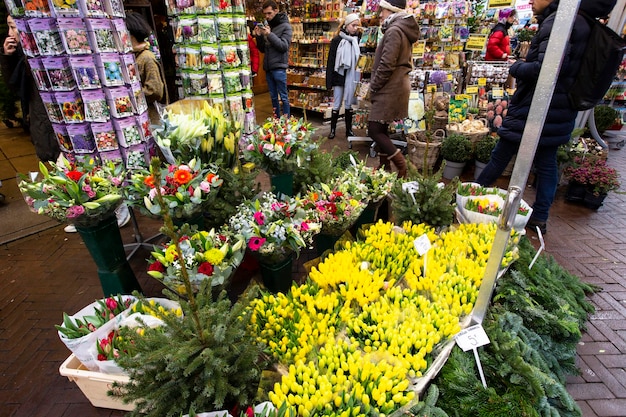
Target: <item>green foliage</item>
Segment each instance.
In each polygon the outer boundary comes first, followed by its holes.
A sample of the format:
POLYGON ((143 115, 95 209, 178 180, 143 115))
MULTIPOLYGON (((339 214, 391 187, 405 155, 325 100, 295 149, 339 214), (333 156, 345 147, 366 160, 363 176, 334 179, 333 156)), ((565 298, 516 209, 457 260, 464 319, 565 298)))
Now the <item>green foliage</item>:
POLYGON ((220 166, 218 173, 219 177, 224 181, 218 192, 216 197, 204 212, 205 222, 205 226, 208 228, 214 227, 218 228, 227 223, 228 219, 237 212, 237 206, 245 200, 250 200, 260 192, 260 185, 255 181, 259 171, 254 169, 252 170, 239 169, 236 173, 231 169, 220 166))
POLYGON ((448 135, 444 140, 443 138, 440 152, 443 159, 454 162, 466 162, 472 158, 472 143, 466 136, 459 134, 453 134, 448 135))
POLYGON ((601 134, 614 124, 620 112, 607 105, 599 105, 594 108, 594 118, 597 130, 601 134))
POLYGON ((431 384, 428 389, 424 398, 424 402, 418 402, 415 406, 411 407, 408 411, 402 414, 403 415, 415 417, 415 416, 424 417, 448 417, 448 414, 440 408, 436 406, 437 401, 439 397, 439 389, 435 384, 431 384))
POLYGON ((494 136, 488 135, 486 137, 481 139, 476 143, 474 153, 475 151, 475 159, 480 162, 487 163, 490 159, 491 153, 496 145, 498 138, 494 136))
MULTIPOLYGON (((263 364, 260 360, 262 347, 246 330, 251 310, 247 308, 255 294, 254 290, 244 295, 232 306, 224 291, 213 301, 210 287, 205 284, 195 299, 199 321, 194 320, 196 313, 188 301, 179 299, 184 315, 181 319, 171 315, 158 317, 166 323, 165 331, 144 326, 144 337, 135 337, 137 355, 132 357, 122 356, 117 361, 130 375, 130 383, 121 386, 122 397, 125 402, 137 401, 137 406, 128 416, 164 417, 178 416, 190 409, 206 411, 220 410, 236 404, 250 404, 255 396, 263 364)), ((168 298, 176 299, 176 295, 167 292, 168 298)))
POLYGON ((491 341, 489 345, 478 349, 488 387, 483 389, 472 355, 455 348, 436 381, 441 391, 441 400, 436 404, 452 416, 480 415, 485 416, 581 416, 581 411, 564 387, 566 375, 578 372, 575 364, 576 346, 581 337, 581 331, 588 316, 594 309, 584 296, 595 289, 563 269, 550 257, 540 256, 530 271, 528 267, 536 252, 528 240, 522 239, 519 245, 520 257, 507 273, 498 281, 492 305, 482 324, 491 341))
POLYGON ((409 166, 408 181, 415 181, 418 186, 414 193, 410 193, 403 190, 403 181, 397 181, 394 185, 391 192, 392 208, 396 224, 401 224, 405 221, 411 221, 415 224, 425 223, 436 228, 448 226, 453 222, 454 218, 455 207, 454 202, 458 179, 453 180, 445 186, 440 186, 441 176, 441 171, 431 175, 424 175, 409 166))
POLYGON ((333 157, 331 152, 316 151, 311 153, 309 159, 301 166, 294 171, 294 193, 298 193, 300 191, 305 191, 308 185, 324 183, 330 183, 329 179, 334 179, 336 175, 336 169, 333 165, 333 157))

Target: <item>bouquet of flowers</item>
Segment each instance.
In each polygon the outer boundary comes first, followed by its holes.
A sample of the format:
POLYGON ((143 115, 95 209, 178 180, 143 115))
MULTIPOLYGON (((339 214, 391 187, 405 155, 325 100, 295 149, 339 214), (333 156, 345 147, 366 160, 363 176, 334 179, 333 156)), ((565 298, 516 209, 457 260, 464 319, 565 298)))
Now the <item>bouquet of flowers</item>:
POLYGON ((364 160, 347 167, 342 176, 338 179, 337 184, 351 184, 351 194, 355 197, 359 197, 367 203, 378 203, 388 195, 391 191, 397 176, 395 172, 391 173, 381 169, 377 169, 366 166, 364 160))
POLYGON ((228 120, 221 109, 212 106, 205 102, 194 100, 195 107, 185 105, 189 100, 179 103, 179 108, 186 107, 178 112, 171 110, 166 110, 163 119, 163 129, 155 131, 156 141, 168 162, 173 164, 179 161, 185 161, 195 158, 205 163, 213 163, 230 168, 234 166, 238 159, 238 145, 241 135, 241 126, 239 122, 228 120))
POLYGON ((120 164, 116 165, 111 161, 103 161, 101 165, 96 165, 93 159, 74 162, 70 163, 64 157, 61 164, 51 163, 52 171, 48 170, 44 164, 40 162, 39 167, 42 178, 34 173, 28 176, 18 173, 20 179, 19 188, 26 202, 33 212, 49 216, 61 222, 74 224, 80 226, 92 226, 98 223, 103 219, 114 215, 114 211, 123 200, 122 185, 125 176, 124 167, 120 164))
POLYGON ((186 290, 181 274, 181 263, 186 266, 192 289, 198 292, 201 282, 208 279, 213 287, 223 286, 242 261, 245 249, 244 237, 233 233, 225 227, 220 230, 198 231, 190 235, 184 235, 179 239, 179 243, 183 258, 179 257, 176 246, 173 242, 155 248, 152 254, 153 259, 149 260, 148 274, 161 281, 168 287, 179 294, 185 294, 186 290))
POLYGON ((309 155, 316 146, 311 139, 313 131, 311 125, 303 120, 285 116, 278 118, 268 118, 264 124, 253 133, 243 150, 243 155, 246 160, 252 162, 271 175, 292 172, 309 158, 309 155))
POLYGON ((200 159, 193 159, 185 164, 171 164, 161 165, 160 185, 155 183, 155 178, 148 170, 134 170, 131 178, 130 185, 126 190, 128 194, 127 199, 132 204, 137 205, 150 214, 159 216, 163 215, 161 207, 156 201, 158 187, 169 209, 170 216, 174 219, 183 219, 191 217, 201 212, 215 197, 222 182, 217 174, 217 166, 204 166, 200 159))
MULTIPOLYGON (((461 215, 459 219, 461 223, 486 223, 495 222, 500 215, 504 204, 504 198, 496 194, 487 194, 482 196, 468 197, 463 206, 459 206, 461 215)), ((532 212, 532 208, 524 201, 522 200, 515 217, 513 228, 519 230, 523 229, 528 221, 532 212)))
POLYGON ((311 187, 302 200, 303 206, 313 212, 313 215, 322 226, 321 232, 328 235, 334 236, 338 236, 342 234, 352 226, 360 215, 365 207, 364 201, 353 196, 345 189, 349 186, 338 186, 332 188, 326 184, 320 184, 319 186, 311 187))
POLYGON ((295 200, 278 201, 274 193, 264 193, 260 199, 242 203, 238 208, 237 212, 229 221, 230 226, 234 232, 243 235, 247 243, 247 248, 263 262, 268 264, 277 263, 289 257, 293 253, 299 254, 300 249, 311 244, 313 236, 320 231, 320 224, 295 200))
POLYGON ((609 167, 604 159, 594 159, 579 157, 575 157, 573 165, 569 166, 564 169, 564 175, 570 179, 584 185, 596 195, 606 194, 610 191, 616 190, 620 187, 619 176, 616 169, 609 167))

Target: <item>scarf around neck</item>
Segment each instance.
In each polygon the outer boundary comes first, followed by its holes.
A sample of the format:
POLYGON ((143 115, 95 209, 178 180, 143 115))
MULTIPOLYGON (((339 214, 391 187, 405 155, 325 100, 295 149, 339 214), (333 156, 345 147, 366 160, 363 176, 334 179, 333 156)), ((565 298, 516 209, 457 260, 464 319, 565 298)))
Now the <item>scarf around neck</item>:
POLYGON ((346 70, 356 68, 356 63, 360 53, 357 36, 352 36, 342 31, 338 34, 341 38, 337 51, 334 70, 340 74, 343 76, 346 70))

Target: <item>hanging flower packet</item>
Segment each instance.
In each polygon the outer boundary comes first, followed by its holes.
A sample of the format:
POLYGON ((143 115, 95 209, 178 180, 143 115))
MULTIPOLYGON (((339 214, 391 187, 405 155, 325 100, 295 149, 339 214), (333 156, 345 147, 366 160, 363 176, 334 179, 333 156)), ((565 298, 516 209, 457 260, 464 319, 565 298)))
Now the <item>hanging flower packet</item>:
POLYGON ((51 13, 49 5, 46 0, 22 0, 24 11, 25 16, 38 18, 43 17, 50 17, 51 13))
POLYGON ((224 88, 226 95, 228 95, 241 92, 242 88, 240 74, 238 70, 229 70, 224 72, 224 88))
POLYGON ((232 5, 232 1, 230 0, 214 0, 214 8, 216 13, 231 13, 233 12, 232 5))
POLYGON ((87 18, 91 17, 100 18, 107 18, 108 16, 105 7, 104 0, 77 0, 77 3, 82 16, 87 18))
POLYGON ((244 123, 245 113, 243 109, 243 105, 241 95, 237 94, 232 94, 226 96, 226 102, 228 107, 231 120, 237 121, 241 126, 244 123))
POLYGON ((103 53, 96 56, 96 64, 102 84, 107 87, 121 86, 124 85, 124 80, 121 67, 121 62, 118 53, 103 53))
POLYGON ((194 0, 175 0, 176 7, 177 11, 177 14, 192 14, 196 12, 196 9, 194 4, 194 0))
POLYGON ((41 55, 52 56, 61 55, 65 53, 65 49, 58 30, 56 19, 50 18, 37 18, 29 20, 28 24, 33 34, 38 50, 41 55))
POLYGON ((77 154, 90 154, 97 150, 96 145, 91 128, 89 123, 81 123, 79 124, 67 125, 67 131, 74 148, 74 152, 77 154))
POLYGON ((85 90, 81 92, 85 110, 85 120, 92 122, 107 122, 110 118, 110 113, 109 106, 106 99, 105 94, 100 88, 96 90, 85 90))
POLYGON ((109 88, 104 91, 107 99, 112 116, 116 118, 122 118, 130 116, 134 114, 134 110, 131 97, 131 93, 127 87, 115 87, 113 88, 109 88))
POLYGON ((184 64, 181 68, 187 69, 191 69, 195 70, 200 69, 202 65, 201 54, 201 49, 199 45, 186 45, 184 48, 185 53, 184 64))
POLYGON ((39 55, 39 52, 36 41, 28 23, 28 19, 19 19, 15 18, 14 21, 19 33, 19 40, 23 51, 26 56, 31 57, 35 57, 39 55))
POLYGON ((118 52, 123 53, 127 53, 132 52, 133 48, 129 33, 125 23, 124 19, 118 18, 116 19, 112 19, 111 22, 113 29, 114 29, 113 34, 114 41, 118 52))
POLYGON ((244 16, 233 16, 233 21, 234 41, 247 41, 247 29, 246 20, 244 16))
POLYGON ((133 105, 136 113, 142 113, 148 110, 148 104, 144 95, 142 87, 141 82, 135 82, 130 85, 130 89, 132 93, 131 98, 133 101, 133 105))
POLYGON ((112 162, 115 166, 125 166, 123 154, 121 150, 124 148, 119 148, 114 150, 99 152, 99 155, 103 163, 105 163, 108 161, 112 162))
POLYGON ((43 67, 47 69, 48 78, 50 82, 51 89, 55 91, 69 91, 76 88, 76 83, 69 65, 69 61, 67 57, 45 57, 41 59, 43 67))
POLYGON ((68 133, 66 125, 57 123, 52 123, 53 131, 55 132, 55 136, 59 145, 62 151, 67 152, 73 152, 73 146, 68 133))
POLYGON ((224 89, 222 79, 222 73, 209 73, 206 74, 208 94, 212 97, 218 96, 223 97, 224 93, 224 89))
POLYGON ((80 17, 79 3, 75 0, 53 0, 49 2, 52 9, 57 17, 80 17))
POLYGON ((201 44, 202 68, 211 71, 219 71, 220 67, 220 61, 218 57, 218 49, 217 44, 201 44))
POLYGON ((201 15, 197 17, 198 33, 198 38, 199 42, 204 43, 213 43, 217 42, 217 31, 215 17, 213 16, 201 15))
POLYGON ((251 90, 251 74, 249 70, 247 69, 241 69, 239 72, 240 79, 241 85, 241 91, 247 91, 251 90))
POLYGON ((50 92, 45 92, 41 91, 40 96, 45 108, 48 115, 49 120, 53 123, 63 123, 63 116, 61 110, 59 106, 55 100, 54 93, 50 92))
POLYGON ((94 52, 99 53, 105 53, 118 52, 113 37, 113 31, 110 19, 87 18, 86 23, 90 36, 94 52))
POLYGON ((197 17, 194 15, 181 15, 178 19, 174 20, 174 34, 176 42, 180 43, 181 42, 189 43, 192 42, 198 42, 198 26, 197 17))
POLYGON ((235 41, 236 39, 234 28, 233 18, 234 17, 230 16, 221 15, 217 17, 218 37, 221 42, 235 41))
POLYGON ((126 169, 147 169, 149 165, 150 156, 150 152, 147 148, 147 144, 141 143, 132 146, 128 148, 122 148, 123 156, 125 163, 126 169))
POLYGON ((135 82, 140 82, 139 75, 137 69, 134 55, 132 53, 129 53, 121 55, 122 67, 122 71, 124 79, 127 85, 135 82))
POLYGON ((65 123, 81 123, 85 121, 83 101, 77 89, 73 91, 65 92, 55 92, 55 99, 61 108, 65 123))
POLYGON ((117 150, 119 147, 118 137, 115 129, 111 121, 107 121, 102 123, 91 123, 91 128, 98 151, 103 152, 113 150, 117 150))
POLYGON ((120 17, 125 18, 125 12, 123 2, 123 0, 103 0, 105 5, 105 9, 109 17, 120 17))
POLYGON ((137 116, 137 122, 139 126, 140 133, 142 136, 142 142, 148 142, 153 140, 153 134, 151 128, 151 124, 148 112, 143 112, 137 116))
POLYGON ((86 25, 80 17, 72 18, 58 18, 57 22, 65 50, 69 55, 90 54, 93 52, 90 43, 86 25))
POLYGON ((205 15, 214 13, 214 10, 213 5, 211 0, 194 0, 195 12, 199 15, 205 15))
POLYGON ((237 53, 241 63, 241 66, 245 67, 249 67, 250 65, 250 60, 249 47, 247 41, 239 41, 241 42, 236 42, 236 45, 237 53))
POLYGON ((80 90, 95 89, 101 87, 100 77, 99 77, 94 57, 91 54, 86 56, 73 56, 69 58, 69 61, 76 84, 80 90))
POLYGON ((237 52, 237 46, 233 43, 222 43, 220 47, 220 59, 222 68, 226 69, 231 68, 239 68, 241 65, 241 61, 237 52))
MULTIPOLYGON (((191 96, 196 95, 204 95, 208 94, 207 75, 211 74, 206 74, 202 71, 194 70, 187 70, 186 72, 188 80, 188 88, 185 92, 186 94, 191 96)), ((221 73, 217 75, 221 77, 221 73)))
POLYGON ((120 145, 127 148, 134 145, 142 143, 142 138, 136 120, 135 116, 125 118, 121 119, 113 119, 113 124, 118 135, 120 145))
POLYGON ((43 65, 41 58, 29 58, 28 61, 33 77, 39 91, 47 91, 51 90, 51 84, 48 75, 47 71, 43 65))

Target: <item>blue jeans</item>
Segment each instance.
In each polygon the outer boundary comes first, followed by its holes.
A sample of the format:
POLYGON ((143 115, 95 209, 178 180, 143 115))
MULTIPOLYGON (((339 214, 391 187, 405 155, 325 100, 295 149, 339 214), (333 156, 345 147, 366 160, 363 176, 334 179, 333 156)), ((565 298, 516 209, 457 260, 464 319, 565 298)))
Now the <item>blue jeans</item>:
POLYGON ((290 117, 290 107, 288 99, 286 69, 278 69, 266 72, 266 77, 273 109, 275 117, 280 117, 281 113, 279 104, 279 95, 282 103, 282 113, 290 117))
MULTIPOLYGON (((558 183, 558 170, 556 157, 558 146, 544 146, 538 145, 533 162, 536 179, 536 195, 533 210, 532 218, 538 221, 543 222, 547 221, 550 208, 553 202, 558 183)), ((520 143, 505 140, 501 138, 497 143, 491 155, 491 159, 476 181, 483 186, 491 186, 498 178, 502 173, 512 158, 518 151, 520 143)))

